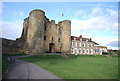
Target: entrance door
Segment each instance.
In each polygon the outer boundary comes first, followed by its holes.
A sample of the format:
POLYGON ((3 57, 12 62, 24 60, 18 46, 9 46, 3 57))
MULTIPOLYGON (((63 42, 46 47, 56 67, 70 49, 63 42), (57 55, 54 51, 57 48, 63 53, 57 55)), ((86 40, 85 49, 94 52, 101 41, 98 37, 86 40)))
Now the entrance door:
POLYGON ((49 50, 52 54, 54 51, 55 47, 54 43, 50 43, 49 46, 49 50))

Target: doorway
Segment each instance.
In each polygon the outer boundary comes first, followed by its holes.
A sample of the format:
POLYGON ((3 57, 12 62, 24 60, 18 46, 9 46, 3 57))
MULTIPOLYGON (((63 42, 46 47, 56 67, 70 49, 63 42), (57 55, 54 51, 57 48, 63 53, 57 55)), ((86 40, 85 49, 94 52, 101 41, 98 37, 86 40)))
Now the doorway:
POLYGON ((54 43, 50 43, 49 45, 49 49, 50 53, 54 53, 55 49, 55 47, 54 43))

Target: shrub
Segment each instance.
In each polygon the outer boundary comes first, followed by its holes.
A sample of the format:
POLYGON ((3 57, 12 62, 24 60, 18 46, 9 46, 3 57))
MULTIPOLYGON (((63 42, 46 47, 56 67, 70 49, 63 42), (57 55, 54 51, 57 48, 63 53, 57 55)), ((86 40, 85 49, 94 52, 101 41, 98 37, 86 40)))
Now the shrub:
POLYGON ((9 64, 9 62, 6 56, 2 56, 2 74, 4 74, 8 68, 9 64))
POLYGON ((102 52, 102 55, 108 55, 108 52, 102 52))

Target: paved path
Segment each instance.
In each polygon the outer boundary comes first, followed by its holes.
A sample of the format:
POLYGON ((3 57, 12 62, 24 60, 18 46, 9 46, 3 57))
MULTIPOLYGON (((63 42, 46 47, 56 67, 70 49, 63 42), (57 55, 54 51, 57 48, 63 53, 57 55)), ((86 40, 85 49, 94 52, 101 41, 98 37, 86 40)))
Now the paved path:
POLYGON ((58 77, 52 73, 47 71, 40 67, 36 65, 29 62, 28 62, 21 60, 15 60, 17 61, 13 64, 11 64, 5 77, 5 79, 62 79, 58 77))

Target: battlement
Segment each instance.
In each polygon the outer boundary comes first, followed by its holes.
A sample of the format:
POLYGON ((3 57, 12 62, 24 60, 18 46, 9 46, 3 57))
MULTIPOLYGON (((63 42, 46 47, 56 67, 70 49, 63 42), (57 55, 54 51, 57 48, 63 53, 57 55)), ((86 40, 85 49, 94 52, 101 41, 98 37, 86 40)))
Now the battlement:
POLYGON ((30 15, 37 13, 44 15, 45 15, 45 12, 43 10, 37 9, 32 10, 29 14, 30 15))

